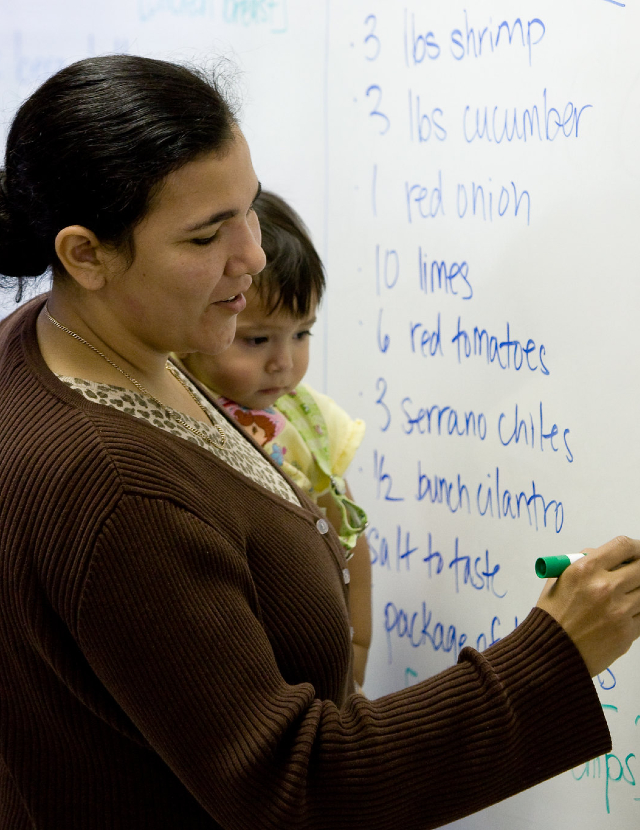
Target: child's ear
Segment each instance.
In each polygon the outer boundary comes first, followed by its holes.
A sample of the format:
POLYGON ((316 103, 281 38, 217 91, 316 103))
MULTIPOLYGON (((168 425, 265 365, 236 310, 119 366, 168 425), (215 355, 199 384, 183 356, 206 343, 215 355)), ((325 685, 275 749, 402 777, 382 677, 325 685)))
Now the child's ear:
POLYGON ((106 281, 106 252, 94 233, 85 227, 78 225, 74 225, 63 228, 57 235, 55 241, 56 254, 65 270, 79 285, 87 290, 97 290, 103 287, 106 281))

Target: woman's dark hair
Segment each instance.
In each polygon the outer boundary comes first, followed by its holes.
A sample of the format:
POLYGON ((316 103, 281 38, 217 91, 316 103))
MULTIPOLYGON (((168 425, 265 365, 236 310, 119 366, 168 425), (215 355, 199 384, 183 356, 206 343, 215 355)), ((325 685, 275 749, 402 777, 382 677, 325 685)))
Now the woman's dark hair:
POLYGON ((55 236, 63 228, 77 223, 93 231, 100 241, 126 253, 130 262, 134 259, 133 230, 146 214, 159 186, 168 174, 209 151, 224 153, 235 132, 236 116, 211 77, 173 63, 136 56, 116 55, 84 59, 63 69, 49 79, 20 106, 7 138, 5 169, 0 172, 0 275, 21 278, 40 275, 49 267, 62 271, 54 249, 55 236))
POLYGON ((262 191, 254 204, 260 223, 262 235, 262 245, 266 258, 266 268, 253 279, 268 315, 278 310, 284 310, 295 317, 307 317, 313 303, 321 301, 325 286, 324 269, 320 258, 310 238, 308 230, 299 215, 281 198, 272 192, 262 191))

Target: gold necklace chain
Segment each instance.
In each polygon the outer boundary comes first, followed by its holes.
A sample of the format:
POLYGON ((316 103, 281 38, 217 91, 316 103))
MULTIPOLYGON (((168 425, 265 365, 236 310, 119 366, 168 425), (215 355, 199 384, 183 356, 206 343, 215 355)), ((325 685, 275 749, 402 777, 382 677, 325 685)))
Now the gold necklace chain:
POLYGON ((92 350, 123 375, 144 395, 148 396, 159 408, 166 410, 171 417, 193 434, 204 440, 208 444, 218 449, 223 449, 226 441, 226 436, 222 427, 214 421, 207 411, 202 405, 195 394, 189 387, 172 364, 167 360, 166 368, 172 376, 176 378, 218 432, 221 440, 219 444, 214 441, 202 431, 189 424, 174 410, 162 403, 149 392, 143 385, 85 339, 72 330, 66 327, 53 317, 45 303, 44 310, 51 323, 56 327, 92 350))

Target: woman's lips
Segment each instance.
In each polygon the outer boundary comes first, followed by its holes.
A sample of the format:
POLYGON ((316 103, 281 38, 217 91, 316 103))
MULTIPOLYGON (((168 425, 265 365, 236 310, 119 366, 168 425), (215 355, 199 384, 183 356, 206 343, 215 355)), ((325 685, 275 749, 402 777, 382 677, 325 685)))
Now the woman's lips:
POLYGON ((246 300, 245 295, 251 286, 254 278, 249 274, 246 274, 238 279, 240 280, 235 284, 241 289, 234 295, 229 297, 215 302, 215 305, 223 306, 235 314, 240 313, 246 306, 246 300))
POLYGON ((243 293, 239 293, 227 299, 216 302, 215 304, 223 306, 236 314, 244 310, 246 306, 246 299, 243 293))

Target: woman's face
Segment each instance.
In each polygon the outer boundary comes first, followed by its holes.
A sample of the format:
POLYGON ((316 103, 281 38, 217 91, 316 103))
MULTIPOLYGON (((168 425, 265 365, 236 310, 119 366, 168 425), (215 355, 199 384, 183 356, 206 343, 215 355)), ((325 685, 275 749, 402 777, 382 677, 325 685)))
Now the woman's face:
POLYGON ((146 348, 161 352, 202 352, 214 355, 229 346, 234 337, 237 315, 245 306, 244 294, 251 285, 251 275, 261 271, 265 263, 258 220, 252 206, 259 189, 247 143, 238 130, 226 154, 210 154, 187 164, 168 176, 145 218, 134 231, 135 256, 132 266, 125 268, 120 254, 116 256, 106 290, 109 304, 129 333, 146 348))

